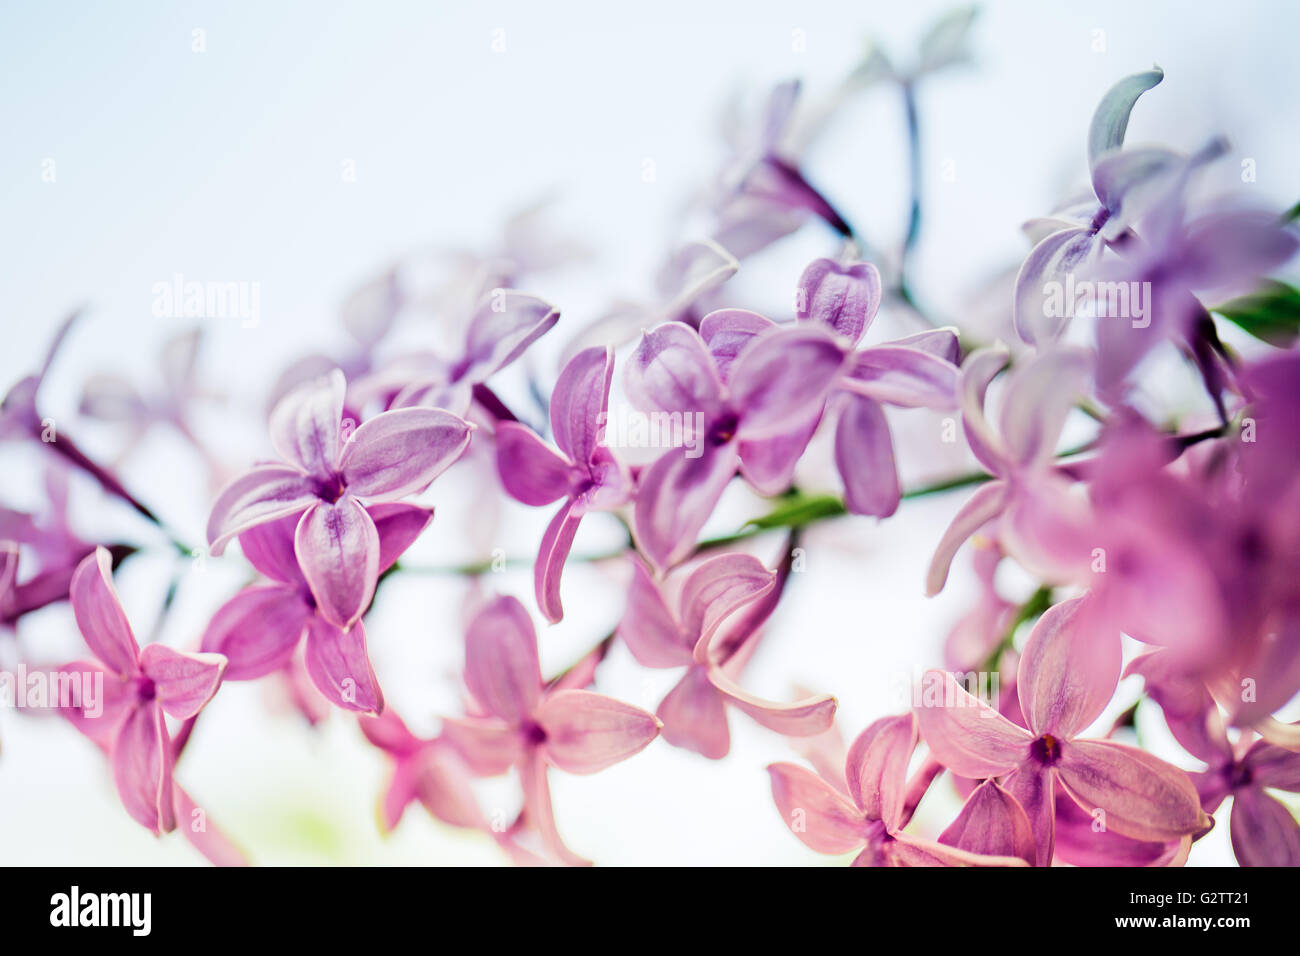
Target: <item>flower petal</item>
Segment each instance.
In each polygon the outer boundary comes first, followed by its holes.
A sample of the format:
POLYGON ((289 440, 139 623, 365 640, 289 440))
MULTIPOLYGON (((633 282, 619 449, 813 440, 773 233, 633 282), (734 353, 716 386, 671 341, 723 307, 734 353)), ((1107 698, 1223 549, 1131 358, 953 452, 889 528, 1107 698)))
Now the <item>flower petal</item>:
POLYGON ((927 573, 926 596, 933 596, 941 591, 945 583, 952 561, 961 545, 986 523, 999 515, 1005 506, 1009 493, 1009 487, 1005 481, 993 481, 985 484, 970 497, 958 512, 944 534, 933 556, 927 573))
POLYGON ((702 339, 692 328, 680 322, 667 322, 644 334, 640 344, 624 371, 624 386, 626 395, 633 406, 642 412, 702 412, 709 418, 720 406, 722 390, 721 379, 702 339))
POLYGON ((738 610, 761 599, 776 586, 777 575, 751 554, 729 553, 708 558, 693 569, 683 584, 680 597, 680 621, 683 634, 695 638, 694 655, 696 662, 706 662, 708 644, 719 626, 738 610))
POLYGON ((511 289, 493 289, 481 302, 470 321, 466 339, 466 351, 461 379, 476 382, 484 381, 495 372, 515 361, 530 345, 553 327, 559 319, 560 313, 554 306, 539 297, 511 289))
POLYGON ((857 394, 868 396, 882 402, 903 407, 922 407, 941 411, 957 408, 957 386, 959 371, 955 364, 927 350, 892 343, 860 350, 851 357, 849 370, 842 382, 842 387, 857 394))
POLYGON ((421 491, 463 454, 470 440, 471 426, 460 418, 440 409, 416 407, 397 409, 379 414, 359 427, 343 449, 339 467, 349 494, 375 501, 393 500, 421 491))
POLYGON ((543 506, 567 495, 572 484, 573 464, 549 446, 527 426, 517 422, 506 421, 498 424, 496 432, 497 466, 499 477, 506 492, 517 501, 530 506, 543 506))
POLYGON ((880 274, 874 265, 864 262, 842 265, 829 259, 822 258, 813 261, 804 271, 798 283, 797 318, 824 325, 854 343, 858 341, 875 316, 882 299, 882 284, 880 274))
POLYGON ((784 434, 753 440, 741 440, 738 449, 741 460, 741 472, 746 481, 762 495, 773 496, 782 493, 793 484, 794 472, 800 460, 822 419, 821 409, 807 422, 784 434))
POLYGON ((1032 865, 1036 858, 1036 847, 1029 819, 1020 804, 994 780, 987 780, 976 788, 967 799, 958 817, 939 837, 940 843, 983 855, 1018 857, 1032 865))
POLYGON ((1082 349, 1060 348, 1039 356, 1030 365, 1016 368, 1006 390, 1000 416, 1001 433, 1010 459, 1024 466, 1043 463, 1053 456, 1065 419, 1076 402, 1085 392, 1092 365, 1090 353, 1082 349))
POLYGON ((1049 866, 1054 858, 1056 834, 1055 821, 1057 789, 1057 781, 1055 771, 1027 761, 1003 781, 1007 791, 1023 810, 1029 822, 1036 850, 1033 866, 1049 866))
POLYGON ((921 867, 1017 867, 1026 865, 1024 860, 1014 856, 993 856, 981 854, 903 833, 893 835, 893 840, 885 845, 885 854, 890 866, 921 867))
POLYGON ((835 698, 829 695, 816 695, 789 703, 767 701, 746 692, 718 667, 710 667, 708 671, 708 680, 726 697, 727 702, 741 710, 763 727, 786 736, 807 737, 823 732, 831 726, 837 705, 835 698))
POLYGON ((91 650, 97 658, 121 676, 129 676, 138 672, 139 649, 112 582, 112 563, 110 553, 104 547, 97 547, 94 552, 82 560, 73 575, 70 587, 70 598, 78 627, 91 650))
POLYGON ((664 668, 691 664, 693 646, 697 635, 684 633, 665 601, 649 570, 642 561, 634 557, 632 579, 628 593, 626 607, 618 627, 618 635, 639 663, 646 667, 664 668))
POLYGON ((861 811, 850 802, 847 797, 813 772, 799 765, 788 763, 775 763, 768 766, 774 801, 787 827, 807 846, 817 852, 836 855, 850 852, 863 846, 866 841, 866 825, 861 811))
POLYGON ((564 617, 560 591, 562 575, 576 533, 585 511, 578 501, 568 498, 552 519, 543 536, 534 570, 535 593, 539 608, 549 623, 556 623, 564 617))
POLYGON ((937 760, 958 775, 978 779, 1001 776, 1015 767, 1026 757, 1032 737, 1028 731, 1014 724, 987 704, 967 692, 950 673, 930 669, 926 672, 924 685, 913 708, 921 735, 937 760))
POLYGON ((646 470, 641 477, 634 508, 634 529, 639 548, 658 568, 666 568, 678 563, 694 549, 700 532, 736 471, 738 459, 734 441, 720 446, 706 445, 700 457, 691 458, 678 449, 668 451, 646 470))
POLYGON ((272 442, 283 459, 315 478, 327 478, 333 471, 339 455, 346 382, 343 372, 336 367, 326 375, 302 384, 280 400, 270 414, 269 429, 272 442))
POLYGON ((1254 787, 1236 791, 1230 818, 1231 840, 1238 864, 1244 866, 1300 867, 1300 826, 1288 808, 1279 801, 1254 787))
POLYGON ((1009 357, 1005 349, 997 346, 978 350, 968 355, 960 370, 958 381, 958 398, 964 432, 970 449, 982 466, 992 474, 1004 477, 1007 470, 1006 455, 1001 442, 992 429, 985 415, 984 408, 987 390, 992 380, 1007 364, 1009 357))
POLYGON ((1185 772, 1141 750, 1109 741, 1073 740, 1062 749, 1062 758, 1056 769, 1066 790, 1085 810, 1104 809, 1107 828, 1140 840, 1167 841, 1190 833, 1195 834, 1208 827, 1209 821, 1202 811, 1196 790, 1185 772))
POLYGON ((442 737, 450 743, 475 774, 482 776, 493 776, 503 773, 520 760, 522 753, 522 741, 517 731, 505 722, 497 719, 444 717, 442 724, 442 737))
POLYGON ((133 681, 113 672, 97 661, 75 661, 58 668, 59 678, 70 681, 69 686, 80 692, 60 702, 59 712, 82 733, 106 751, 109 747, 128 709, 135 706, 138 699, 133 681))
POLYGON ((532 621, 523 605, 513 597, 501 596, 492 600, 476 613, 467 628, 465 678, 467 687, 475 700, 491 714, 517 727, 537 709, 542 683, 538 659, 536 635, 532 621))
POLYGON ((1095 168, 1100 157, 1123 144, 1131 112, 1136 102, 1140 96, 1160 83, 1164 75, 1159 66, 1154 69, 1124 77, 1108 90, 1098 105, 1091 120, 1088 137, 1088 158, 1090 168, 1095 168))
POLYGON ((294 548, 294 537, 301 515, 294 514, 256 525, 238 534, 240 547, 245 557, 257 571, 278 583, 297 586, 305 583, 294 548))
POLYGON ((834 450, 836 464, 845 489, 845 506, 850 513, 887 518, 895 512, 901 500, 901 490, 896 469, 891 436, 883 410, 876 400, 862 395, 845 395, 837 421, 834 450))
POLYGON ((845 774, 853 800, 868 819, 883 821, 888 831, 901 829, 906 790, 907 769, 917 743, 917 728, 912 713, 904 715, 882 718, 869 725, 852 744, 847 757, 845 774))
POLYGON ((313 611, 298 591, 273 584, 248 587, 240 591, 218 610, 209 623, 200 645, 202 651, 222 655, 229 661, 223 679, 237 681, 254 679, 278 670, 289 662, 313 611))
POLYGON ((845 360, 845 351, 830 332, 815 325, 793 328, 780 328, 761 337, 737 358, 730 378, 731 404, 740 416, 739 435, 743 440, 754 440, 788 433, 806 425, 822 407, 837 381, 845 360))
POLYGON ((381 502, 369 506, 366 510, 375 525, 379 543, 379 554, 378 571, 382 573, 394 564, 432 522, 434 514, 433 507, 396 502, 381 502))
POLYGON ((546 733, 544 748, 549 761, 562 770, 577 774, 593 773, 626 759, 641 751, 659 734, 660 723, 651 713, 609 697, 583 690, 563 690, 549 693, 537 710, 536 719, 546 733))
POLYGON ((728 380, 731 368, 738 354, 759 336, 777 327, 777 323, 761 314, 747 310, 734 308, 726 308, 713 311, 703 317, 700 323, 699 332, 724 382, 728 380))
POLYGON ((1035 736, 1048 734, 1069 739, 1096 720, 1110 702, 1120 678, 1122 663, 1120 635, 1117 630, 1110 630, 1100 615, 1090 613, 1091 605, 1087 596, 1059 602, 1047 610, 1034 626, 1021 654, 1016 685, 1022 709, 1030 730, 1035 736))
POLYGON ((140 665, 145 675, 153 681, 157 702, 169 715, 182 720, 195 716, 217 691, 227 666, 227 659, 219 653, 191 653, 178 651, 161 644, 154 643, 146 646, 140 656, 140 665))
POLYGON ((662 701, 655 714, 662 723, 662 737, 673 746, 692 751, 710 759, 721 759, 729 753, 730 740, 729 729, 723 697, 709 680, 707 670, 702 667, 691 667, 662 701))
POLYGON ((347 628, 357 621, 368 607, 376 588, 379 559, 379 539, 374 523, 366 511, 354 497, 346 495, 334 504, 320 502, 304 514, 296 529, 295 548, 301 569, 322 616, 338 627, 347 628))
POLYGON ((221 555, 230 539, 259 524, 301 513, 320 500, 311 479, 295 468, 281 465, 263 465, 245 472, 228 483, 217 496, 207 526, 207 535, 212 555, 221 555))
POLYGON ((556 444, 579 467, 588 470, 597 446, 603 437, 614 364, 613 350, 607 347, 593 347, 580 352, 566 364, 557 381, 550 400, 550 417, 556 444))
POLYGON ((547 773, 547 764, 541 752, 535 748, 525 755, 520 771, 524 800, 524 810, 527 821, 537 830, 547 851, 558 860, 568 866, 588 866, 591 862, 569 850, 560 836, 555 821, 547 773))
POLYGON ((1066 298, 1069 276, 1080 272, 1100 255, 1103 247, 1089 228, 1068 227, 1052 233, 1035 244, 1018 271, 1013 294, 1013 324, 1022 341, 1040 347, 1048 346, 1060 337, 1074 314, 1077 302, 1066 298))
POLYGON ((171 746, 161 708, 149 702, 132 708, 117 732, 110 753, 114 779, 120 798, 131 817, 157 835, 175 829, 173 794, 171 746))
POLYGON ((305 661, 308 672, 314 684, 327 699, 344 709, 377 716, 384 708, 383 696, 368 658, 364 628, 360 620, 346 631, 319 617, 312 617, 308 623, 305 661))

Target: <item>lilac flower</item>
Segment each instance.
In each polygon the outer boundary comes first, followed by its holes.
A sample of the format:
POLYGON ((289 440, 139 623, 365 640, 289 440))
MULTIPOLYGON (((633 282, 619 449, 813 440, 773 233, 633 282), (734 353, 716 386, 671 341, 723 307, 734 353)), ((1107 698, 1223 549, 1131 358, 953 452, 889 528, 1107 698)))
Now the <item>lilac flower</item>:
POLYGON ((541 298, 512 289, 491 289, 482 296, 469 320, 460 355, 448 358, 424 355, 397 362, 360 383, 355 401, 360 402, 371 396, 391 396, 391 408, 420 407, 443 408, 463 417, 469 409, 474 388, 520 357, 531 344, 552 328, 559 319, 559 310, 541 298))
POLYGON ((526 816, 539 833, 548 852, 570 865, 588 863, 565 848, 555 825, 547 776, 549 765, 574 774, 592 774, 641 752, 659 733, 659 720, 643 710, 596 693, 544 684, 541 678, 535 630, 525 607, 513 597, 501 596, 489 602, 474 616, 467 629, 465 683, 482 714, 458 719, 444 718, 443 736, 453 744, 477 774, 502 774, 515 765, 520 769, 526 816))
POLYGON ((1176 153, 1159 147, 1121 151, 1132 109, 1141 95, 1161 82, 1164 72, 1158 68, 1122 78, 1105 94, 1092 117, 1087 146, 1093 193, 1045 219, 1033 220, 1025 228, 1035 239, 1035 246, 1019 271, 1013 302, 1015 327, 1024 341, 1042 346, 1057 338, 1069 313, 1046 308, 1045 298, 1054 283, 1064 283, 1066 276, 1081 265, 1098 260, 1106 247, 1125 243, 1131 236, 1130 228, 1159 195, 1158 187, 1183 161, 1176 153))
POLYGON ((777 576, 754 557, 741 554, 725 554, 706 559, 688 573, 684 569, 659 584, 642 562, 635 561, 626 610, 617 633, 642 665, 657 668, 687 667, 686 674, 660 704, 656 714, 663 724, 663 737, 671 744, 694 751, 713 760, 727 755, 730 743, 726 706, 737 708, 768 729, 789 736, 809 736, 826 731, 834 720, 835 698, 822 694, 787 704, 767 701, 747 693, 735 681, 757 647, 760 627, 773 610, 779 593, 777 576))
MULTIPOLYGON (((667 323, 645 334, 625 376, 625 389, 634 407, 649 414, 667 413, 683 423, 688 445, 699 453, 693 458, 687 449, 670 449, 640 475, 634 514, 635 532, 640 548, 659 568, 669 567, 683 559, 693 548, 699 533, 738 467, 744 468, 744 443, 781 435, 805 422, 821 408, 845 360, 844 349, 831 333, 816 327, 775 329, 760 336, 730 364, 726 382, 701 336, 683 323, 667 323)), ((782 460, 764 466, 776 471, 794 467, 792 461, 782 460)), ((797 458, 799 449, 788 449, 789 458, 797 458)))
POLYGON ((1035 837, 1038 865, 1049 865, 1054 851, 1057 786, 1086 810, 1101 810, 1106 828, 1141 841, 1168 841, 1204 831, 1210 825, 1187 774, 1143 751, 1114 742, 1079 739, 1077 734, 1091 724, 1109 703, 1121 674, 1119 633, 1087 631, 1086 597, 1055 604, 1036 623, 1021 657, 1016 689, 1028 728, 1018 726, 964 690, 949 673, 929 671, 926 684, 943 692, 919 701, 914 710, 922 734, 934 757, 955 773, 976 779, 998 778, 1029 816, 1035 837))
MULTIPOLYGON (((368 659, 364 627, 359 619, 349 628, 338 627, 322 613, 299 564, 295 548, 295 532, 300 519, 293 515, 252 527, 238 536, 244 555, 270 582, 244 588, 215 613, 203 637, 201 649, 222 654, 229 660, 225 680, 251 680, 288 667, 302 637, 306 634, 306 672, 321 693, 334 704, 349 710, 377 714, 384 710, 382 694, 368 659)), ((378 574, 386 570, 432 521, 432 509, 397 502, 372 505, 367 511, 376 528, 379 549, 378 574)))
POLYGON ((109 555, 102 547, 82 562, 73 578, 71 598, 78 627, 97 660, 71 663, 62 669, 65 674, 103 674, 103 713, 95 716, 75 708, 64 712, 78 727, 94 739, 108 739, 114 779, 125 808, 135 820, 156 834, 173 830, 176 824, 172 744, 163 714, 183 720, 194 718, 218 689, 227 660, 218 654, 180 652, 156 643, 139 648, 112 584, 109 555))
POLYGON ((516 500, 536 507, 563 498, 564 503, 544 533, 535 569, 535 588, 538 605, 546 619, 554 624, 564 616, 559 592, 561 575, 581 519, 590 510, 606 510, 624 504, 631 495, 631 476, 603 442, 614 355, 609 348, 590 348, 579 353, 563 368, 551 397, 550 416, 558 452, 543 442, 531 429, 517 422, 501 422, 496 433, 498 471, 504 488, 516 500))
POLYGON ((381 548, 371 507, 422 491, 432 480, 458 458, 466 448, 472 426, 452 414, 438 409, 410 408, 381 413, 345 436, 342 411, 347 382, 338 370, 301 388, 284 398, 271 415, 270 430, 273 443, 287 464, 262 464, 234 479, 217 497, 207 528, 213 555, 220 555, 231 538, 268 521, 299 515, 293 550, 322 617, 337 628, 348 630, 368 607, 376 586, 381 548))
POLYGON ((841 780, 833 783, 796 764, 778 763, 769 766, 773 798, 787 826, 813 851, 830 854, 857 853, 853 866, 1025 866, 1026 860, 1019 855, 1033 849, 1028 822, 1015 800, 992 780, 977 789, 967 801, 959 817, 936 842, 902 832, 908 821, 906 771, 917 742, 917 728, 911 714, 876 720, 856 739, 850 749, 841 780))
MULTIPOLYGON (((834 398, 838 411, 834 457, 845 488, 845 505, 850 512, 885 517, 894 513, 901 498, 891 439, 882 405, 947 409, 956 407, 958 341, 954 329, 936 329, 851 352, 842 375, 835 381, 834 398)), ((876 315, 881 301, 881 277, 870 263, 841 264, 822 258, 807 266, 798 284, 799 322, 830 329, 851 348, 859 342, 876 315)), ((763 494, 776 494, 790 485, 794 466, 821 422, 823 408, 812 408, 803 422, 782 434, 741 443, 740 451, 744 476, 763 494)), ((701 323, 701 333, 726 381, 733 359, 753 340, 779 326, 766 318, 744 310, 726 309, 712 313, 701 323)))
POLYGON ((991 426, 984 407, 988 386, 1007 361, 1006 351, 998 347, 974 351, 962 366, 958 388, 963 427, 970 447, 978 462, 997 479, 982 485, 960 509, 937 546, 927 574, 927 595, 934 595, 943 588, 954 554, 969 537, 986 524, 1000 518, 998 538, 1012 555, 1049 578, 1059 579, 1078 572, 1080 531, 1085 525, 1078 500, 1071 494, 1069 479, 1055 471, 1054 453, 1065 419, 1090 378, 1091 355, 1080 349, 1058 348, 1044 353, 1013 371, 1003 397, 998 431, 991 426))
POLYGON ((787 81, 773 88, 758 124, 731 133, 733 156, 720 176, 713 205, 719 220, 719 231, 714 237, 737 256, 746 257, 800 224, 790 213, 815 214, 843 236, 852 236, 852 229, 840 214, 804 177, 786 147, 800 89, 799 81, 787 81))

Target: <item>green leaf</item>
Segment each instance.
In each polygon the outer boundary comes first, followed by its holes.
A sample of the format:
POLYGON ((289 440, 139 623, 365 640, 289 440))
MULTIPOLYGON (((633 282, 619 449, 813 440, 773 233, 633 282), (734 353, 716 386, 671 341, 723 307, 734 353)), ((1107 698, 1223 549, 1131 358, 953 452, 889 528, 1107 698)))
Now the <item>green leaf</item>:
POLYGON ((1223 303, 1212 310, 1261 340, 1282 347, 1290 347, 1300 335, 1300 290, 1283 282, 1271 281, 1258 291, 1223 303))
POLYGON ((841 499, 832 495, 808 495, 798 492, 781 499, 781 504, 767 514, 749 521, 747 525, 764 529, 782 527, 801 527, 825 518, 846 515, 846 509, 841 499))

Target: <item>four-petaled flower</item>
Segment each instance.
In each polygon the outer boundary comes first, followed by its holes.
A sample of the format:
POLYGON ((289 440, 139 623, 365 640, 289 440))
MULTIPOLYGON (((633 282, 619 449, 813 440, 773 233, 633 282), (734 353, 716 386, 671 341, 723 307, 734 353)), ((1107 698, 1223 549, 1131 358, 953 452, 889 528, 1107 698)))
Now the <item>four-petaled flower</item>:
POLYGON ((998 778, 1029 816, 1035 834, 1037 865, 1049 865, 1053 856, 1057 785, 1086 811, 1103 811, 1098 817, 1108 829, 1141 841, 1167 841, 1202 832, 1210 826, 1191 781, 1183 771, 1139 749, 1111 741, 1078 739, 1077 735, 1091 724, 1110 702, 1121 674, 1120 633, 1091 629, 1086 596, 1055 604, 1035 624, 1020 660, 1016 688, 1028 729, 1017 725, 962 688, 951 673, 932 671, 926 674, 927 687, 940 693, 926 693, 913 707, 921 732, 935 759, 957 774, 979 780, 998 778))
POLYGON ((549 765, 574 774, 592 774, 642 751, 659 733, 660 723, 652 714, 604 695, 542 683, 535 630, 526 608, 514 597, 502 596, 489 601, 473 618, 467 628, 465 684, 481 713, 463 718, 444 718, 443 737, 453 743, 474 772, 485 775, 502 774, 515 765, 520 769, 526 818, 538 832, 548 852, 568 864, 587 864, 563 844, 554 821, 547 775, 549 765))
POLYGON ((297 560, 321 615, 338 628, 349 629, 366 610, 374 593, 379 570, 380 542, 370 507, 422 491, 466 450, 473 426, 448 412, 429 408, 408 408, 380 413, 345 436, 343 410, 346 383, 342 372, 338 370, 293 391, 278 404, 269 418, 272 442, 288 464, 261 464, 233 480, 218 495, 206 530, 213 555, 220 555, 230 539, 258 525, 293 515, 299 516, 293 544, 297 560))
POLYGON ((731 743, 725 705, 735 706, 763 726, 785 735, 807 737, 827 730, 833 721, 837 701, 828 695, 813 696, 788 704, 766 701, 744 691, 735 680, 756 649, 761 626, 774 608, 779 591, 778 575, 749 554, 724 554, 707 559, 688 572, 684 569, 658 583, 642 562, 636 560, 626 610, 617 633, 642 665, 657 668, 688 667, 685 675, 660 704, 656 714, 663 723, 663 737, 670 743, 718 760, 727 754, 731 743))
POLYGON ((172 777, 173 758, 172 743, 163 714, 182 720, 193 719, 217 691, 227 662, 220 654, 180 652, 157 643, 139 647, 112 584, 110 556, 101 547, 81 563, 71 581, 71 599, 77 625, 97 661, 79 661, 64 666, 60 672, 86 679, 102 673, 103 687, 102 712, 93 715, 81 705, 64 707, 64 712, 84 734, 108 746, 116 787, 127 811, 136 821, 157 834, 175 829, 177 804, 172 777))
POLYGON ((1015 800, 992 780, 981 786, 968 799, 959 817, 936 842, 903 832, 914 809, 908 802, 907 768, 917 742, 917 727, 911 714, 878 719, 855 740, 848 753, 842 780, 831 781, 797 764, 776 763, 769 766, 773 798, 788 828, 811 849, 825 854, 857 853, 853 866, 1024 866, 1033 846, 1029 824, 1015 800))
POLYGON ((541 506, 562 498, 564 502, 544 533, 535 568, 535 588, 538 607, 552 624, 564 616, 560 596, 561 575, 581 519, 590 510, 615 508, 629 500, 632 484, 630 474, 603 442, 613 370, 613 353, 609 348, 594 347, 582 351, 566 364, 557 381, 550 403, 552 430, 559 452, 546 445, 530 428, 517 422, 502 421, 496 430, 498 472, 506 492, 525 505, 541 506))

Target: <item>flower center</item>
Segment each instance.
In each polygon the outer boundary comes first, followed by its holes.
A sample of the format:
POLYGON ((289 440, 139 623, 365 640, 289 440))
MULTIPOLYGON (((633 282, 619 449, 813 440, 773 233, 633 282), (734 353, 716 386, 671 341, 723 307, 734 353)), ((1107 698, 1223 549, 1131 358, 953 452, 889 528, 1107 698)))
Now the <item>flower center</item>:
POLYGON ((1051 735, 1043 735, 1031 743, 1030 748, 1031 756, 1040 763, 1047 766, 1051 766, 1059 761, 1061 757, 1061 746, 1059 741, 1051 735))
POLYGON ((156 686, 153 680, 146 676, 142 676, 137 679, 136 692, 139 700, 146 702, 154 700, 156 696, 156 686))
POLYGON ((528 721, 522 729, 523 736, 528 746, 537 746, 543 744, 547 739, 547 734, 544 728, 539 724, 533 721, 528 721))
POLYGON ((346 484, 342 476, 336 473, 325 479, 316 480, 315 492, 318 497, 328 503, 336 503, 346 492, 346 484))
POLYGON ((707 436, 711 445, 716 446, 724 445, 734 437, 739 423, 739 415, 729 411, 717 419, 713 424, 707 436))

